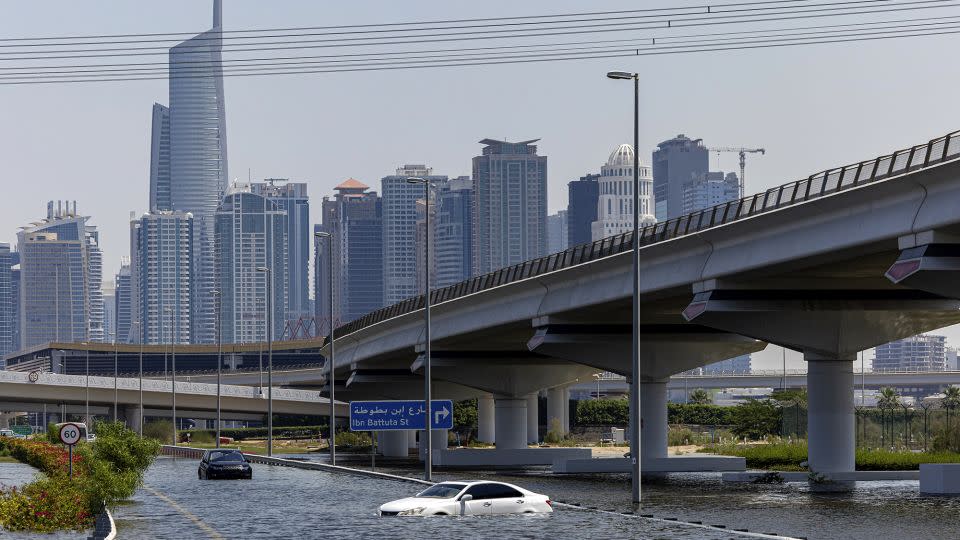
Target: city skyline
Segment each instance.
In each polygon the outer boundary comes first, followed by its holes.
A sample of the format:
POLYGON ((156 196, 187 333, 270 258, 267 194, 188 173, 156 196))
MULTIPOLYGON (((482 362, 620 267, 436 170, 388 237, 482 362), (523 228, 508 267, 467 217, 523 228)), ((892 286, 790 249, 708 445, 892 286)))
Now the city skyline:
MULTIPOLYGON (((566 183, 596 170, 599 158, 628 139, 630 127, 621 114, 630 97, 602 77, 605 69, 642 63, 630 60, 587 60, 563 65, 499 66, 505 78, 524 76, 529 86, 500 112, 473 111, 443 94, 484 80, 482 70, 430 71, 433 84, 402 94, 403 108, 389 108, 374 97, 387 81, 419 79, 418 72, 267 79, 227 80, 235 172, 251 170, 254 178, 281 176, 306 181, 315 197, 332 193, 332 186, 351 176, 371 185, 399 163, 430 162, 435 171, 452 177, 466 172, 478 138, 491 131, 512 140, 541 135, 541 153, 551 156, 548 213, 566 208, 566 183), (419 133, 388 133, 375 159, 366 159, 365 145, 356 143, 376 118, 385 124, 409 121, 428 109, 427 103, 437 108, 430 113, 438 129, 419 133), (326 105, 304 112, 278 103, 268 108, 251 96, 266 91, 276 92, 281 101, 319 88, 316 103, 351 103, 345 112, 326 105), (312 120, 329 114, 338 127, 331 136, 297 138, 312 120), (567 110, 561 123, 550 119, 559 105, 586 91, 599 97, 581 110, 567 110), (313 147, 323 148, 323 156, 313 156, 313 147), (348 111, 356 125, 343 121, 348 111), (266 135, 285 124, 289 129, 266 135)), ((646 158, 657 142, 682 131, 717 144, 764 144, 771 152, 749 162, 747 194, 807 175, 818 170, 896 148, 955 129, 957 120, 948 114, 922 115, 891 127, 881 113, 915 90, 927 93, 930 103, 949 98, 939 63, 923 51, 934 51, 946 42, 940 37, 886 43, 873 43, 834 48, 822 47, 647 59, 642 62, 646 74, 673 68, 671 85, 645 85, 641 105, 641 156, 646 158), (845 69, 851 64, 878 71, 899 61, 911 60, 915 78, 890 81, 883 94, 852 97, 829 92, 829 85, 808 85, 809 80, 825 80, 851 88, 859 78, 845 69), (724 75, 732 80, 711 89, 711 100, 689 101, 703 91, 694 81, 724 75), (737 83, 733 79, 739 66, 753 64, 775 71, 754 71, 737 83), (857 124, 866 136, 850 139, 839 129, 814 129, 857 124), (776 93, 792 98, 791 107, 772 118, 766 112, 782 104, 776 93), (685 109, 652 107, 652 103, 684 103, 685 109), (825 134, 802 140, 790 131, 825 134), (750 87, 767 86, 761 95, 750 87)), ((79 201, 103 235, 104 276, 115 275, 127 241, 125 230, 128 212, 147 210, 150 134, 148 106, 164 99, 165 83, 127 83, 117 86, 94 85, 65 92, 54 109, 76 124, 114 131, 94 147, 68 125, 54 134, 48 125, 54 118, 41 113, 33 123, 25 121, 53 90, 13 89, 24 110, 11 111, 13 121, 24 125, 25 133, 0 135, 10 151, 9 176, 31 180, 18 183, 0 221, 5 240, 13 244, 16 227, 34 218, 32 210, 52 187, 79 201), (63 160, 39 161, 25 145, 43 133, 59 151, 63 160), (110 104, 116 110, 94 127, 89 116, 110 104), (115 162, 102 163, 103 148, 109 148, 115 162), (108 189, 116 190, 116 197, 94 196, 108 189), (85 111, 74 103, 90 103, 85 111)), ((48 33, 76 33, 78 27, 95 32, 114 25, 140 32, 202 27, 209 17, 209 2, 174 2, 175 6, 147 22, 130 7, 120 5, 106 22, 96 20, 105 13, 57 3, 69 23, 54 23, 48 33)), ((226 26, 238 28, 281 26, 297 19, 321 20, 314 6, 293 6, 272 13, 249 2, 227 2, 226 26)), ((28 6, 0 26, 10 36, 46 34, 36 24, 36 7, 28 6)), ((383 2, 377 16, 402 20, 436 18, 440 4, 413 5, 407 14, 383 2)), ((332 22, 352 23, 350 10, 331 8, 327 18, 332 22)), ((733 170, 736 158, 727 155, 715 166, 716 154, 709 155, 711 169, 733 170)), ((508 83, 488 80, 479 86, 488 91, 504 91, 508 83)), ((461 7, 452 11, 465 16, 483 15, 478 7, 461 7)), ((549 11, 569 10, 573 4, 550 4, 549 11)), ((604 7, 621 8, 626 2, 603 2, 604 7)), ((315 207, 310 222, 320 222, 315 207)))

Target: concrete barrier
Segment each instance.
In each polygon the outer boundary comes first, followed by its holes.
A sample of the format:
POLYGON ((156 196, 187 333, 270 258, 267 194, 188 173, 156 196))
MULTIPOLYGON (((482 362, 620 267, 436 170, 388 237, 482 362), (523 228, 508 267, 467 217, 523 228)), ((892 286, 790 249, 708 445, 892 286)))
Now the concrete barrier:
MULTIPOLYGON (((866 481, 919 480, 920 471, 854 471, 848 472, 824 473, 828 480, 839 482, 866 481)), ((751 483, 773 471, 751 471, 749 472, 731 472, 723 473, 722 478, 723 482, 740 482, 751 483)), ((786 482, 806 482, 810 480, 809 472, 795 471, 783 472, 777 471, 778 475, 786 482)))
MULTIPOLYGON (((726 456, 691 456, 645 459, 641 465, 641 473, 698 472, 711 472, 742 471, 746 469, 745 458, 726 456)), ((559 459, 553 462, 552 472, 559 474, 606 473, 627 473, 631 471, 631 462, 629 458, 602 458, 598 459, 559 459)))
POLYGON ((433 461, 435 466, 439 467, 465 469, 476 468, 509 468, 536 465, 551 465, 558 459, 590 459, 592 455, 592 450, 585 448, 533 448, 511 449, 478 449, 462 448, 438 451, 434 453, 433 461))
POLYGON ((960 495, 960 464, 921 464, 919 472, 920 484, 920 493, 926 494, 947 495, 960 495))

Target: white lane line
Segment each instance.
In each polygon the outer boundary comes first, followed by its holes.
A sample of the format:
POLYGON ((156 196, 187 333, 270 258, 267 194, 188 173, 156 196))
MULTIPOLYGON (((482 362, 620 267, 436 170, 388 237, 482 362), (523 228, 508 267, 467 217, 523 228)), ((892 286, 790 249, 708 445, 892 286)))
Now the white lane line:
POLYGON ((195 515, 187 510, 176 501, 164 494, 146 485, 142 488, 164 501, 182 515, 186 517, 207 534, 211 538, 217 540, 225 540, 225 537, 218 532, 195 515))

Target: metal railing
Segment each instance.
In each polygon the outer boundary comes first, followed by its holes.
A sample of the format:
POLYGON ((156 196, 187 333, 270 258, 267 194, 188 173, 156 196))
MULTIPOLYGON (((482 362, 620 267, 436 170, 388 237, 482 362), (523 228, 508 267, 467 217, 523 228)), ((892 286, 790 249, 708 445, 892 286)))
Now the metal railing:
MULTIPOLYGON (((788 206, 798 204, 870 183, 902 175, 913 171, 960 158, 960 131, 956 131, 931 141, 870 160, 819 172, 806 178, 769 189, 764 192, 644 227, 640 232, 640 246, 643 247, 684 236, 788 206)), ((517 281, 571 267, 632 250, 633 231, 572 247, 566 250, 504 268, 447 287, 431 290, 431 304, 434 305, 517 281)), ((422 294, 367 314, 336 329, 335 336, 341 337, 381 322, 422 309, 425 305, 422 294)))

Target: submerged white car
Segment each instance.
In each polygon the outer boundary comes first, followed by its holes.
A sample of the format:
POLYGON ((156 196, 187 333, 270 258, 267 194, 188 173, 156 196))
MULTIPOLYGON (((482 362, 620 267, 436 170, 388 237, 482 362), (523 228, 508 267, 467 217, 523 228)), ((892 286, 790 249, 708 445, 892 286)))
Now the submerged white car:
POLYGON ((412 497, 396 500, 382 505, 379 509, 379 516, 475 515, 507 514, 518 513, 548 513, 553 511, 549 498, 508 483, 484 481, 451 481, 436 484, 412 497))

